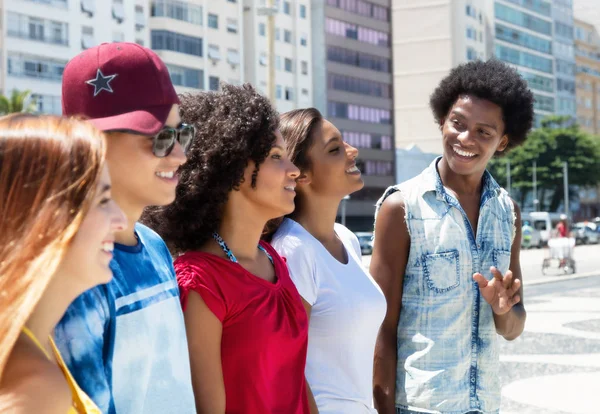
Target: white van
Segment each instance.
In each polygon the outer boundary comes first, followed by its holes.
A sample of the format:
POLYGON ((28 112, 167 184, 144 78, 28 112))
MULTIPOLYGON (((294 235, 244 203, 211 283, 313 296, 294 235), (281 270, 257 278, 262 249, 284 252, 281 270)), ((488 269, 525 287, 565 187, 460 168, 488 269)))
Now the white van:
POLYGON ((547 245, 548 241, 552 235, 552 232, 556 227, 560 220, 561 213, 539 212, 531 212, 527 213, 522 213, 522 220, 529 220, 532 227, 540 232, 540 241, 542 245, 547 245))

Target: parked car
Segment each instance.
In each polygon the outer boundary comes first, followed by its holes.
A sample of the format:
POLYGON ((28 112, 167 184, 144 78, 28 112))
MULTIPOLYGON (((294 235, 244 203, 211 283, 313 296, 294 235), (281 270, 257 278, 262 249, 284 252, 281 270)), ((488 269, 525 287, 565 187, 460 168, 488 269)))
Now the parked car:
POLYGON ((373 244, 372 240, 373 234, 372 232, 356 232, 355 234, 358 238, 361 250, 362 255, 371 255, 372 253, 373 248, 373 244))
POLYGON ((592 226, 582 222, 573 224, 571 230, 575 237, 577 244, 595 244, 599 243, 600 239, 600 234, 593 229, 592 226))

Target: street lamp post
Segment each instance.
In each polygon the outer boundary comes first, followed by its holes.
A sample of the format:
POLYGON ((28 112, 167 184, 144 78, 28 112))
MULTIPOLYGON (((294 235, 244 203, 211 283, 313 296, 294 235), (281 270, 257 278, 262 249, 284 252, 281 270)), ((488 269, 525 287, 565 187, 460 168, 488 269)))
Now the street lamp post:
POLYGON ((564 196, 564 205, 565 213, 569 218, 569 197, 568 176, 568 162, 563 162, 563 174, 564 196))
POLYGON ((268 92, 267 94, 270 101, 275 104, 276 100, 275 91, 275 15, 277 14, 278 10, 276 5, 274 5, 274 0, 265 0, 265 6, 257 8, 257 14, 267 16, 267 22, 266 29, 268 48, 268 69, 267 84, 268 92))
POLYGON ((538 207, 539 201, 537 197, 537 163, 534 159, 533 164, 533 210, 535 211, 539 211, 538 207))
POLYGON ((344 226, 346 226, 346 204, 350 197, 351 196, 347 195, 342 199, 341 206, 341 224, 344 226))

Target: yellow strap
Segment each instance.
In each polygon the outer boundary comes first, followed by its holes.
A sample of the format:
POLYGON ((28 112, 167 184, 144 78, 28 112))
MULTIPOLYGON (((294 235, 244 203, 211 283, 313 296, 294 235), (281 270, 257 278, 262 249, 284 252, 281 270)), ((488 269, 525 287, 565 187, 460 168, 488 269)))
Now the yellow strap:
MULTIPOLYGON (((69 409, 68 414, 77 414, 81 413, 90 414, 101 414, 101 412, 96 405, 80 388, 66 366, 62 357, 51 336, 48 337, 48 338, 58 366, 61 370, 71 391, 73 407, 69 409)), ((23 326, 22 330, 31 340, 45 355, 49 360, 53 360, 50 355, 37 338, 27 327, 23 326)))
POLYGON ((74 408, 77 413, 96 414, 101 414, 101 412, 95 403, 83 391, 78 385, 65 363, 51 335, 49 338, 50 344, 57 362, 57 364, 63 373, 71 391, 74 408))
POLYGON ((44 354, 48 359, 49 360, 53 360, 48 352, 42 345, 35 335, 34 335, 32 331, 30 330, 25 326, 23 326, 22 329, 23 333, 25 333, 30 339, 44 354))

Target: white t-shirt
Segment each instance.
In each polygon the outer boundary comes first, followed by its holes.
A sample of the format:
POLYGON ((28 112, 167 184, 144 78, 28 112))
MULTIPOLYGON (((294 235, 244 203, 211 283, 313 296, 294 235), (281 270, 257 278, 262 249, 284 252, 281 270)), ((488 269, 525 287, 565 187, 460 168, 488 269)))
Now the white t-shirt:
POLYGON ((373 407, 372 392, 374 348, 377 334, 386 312, 386 302, 382 291, 362 265, 359 241, 348 228, 335 223, 335 231, 347 251, 348 263, 343 265, 333 257, 321 243, 296 222, 286 218, 273 238, 272 245, 280 255, 286 258, 291 277, 304 300, 312 305, 310 320, 306 376, 321 414, 366 414, 377 413, 373 407))

